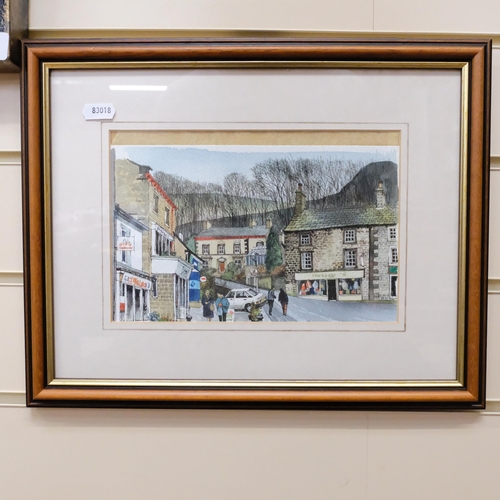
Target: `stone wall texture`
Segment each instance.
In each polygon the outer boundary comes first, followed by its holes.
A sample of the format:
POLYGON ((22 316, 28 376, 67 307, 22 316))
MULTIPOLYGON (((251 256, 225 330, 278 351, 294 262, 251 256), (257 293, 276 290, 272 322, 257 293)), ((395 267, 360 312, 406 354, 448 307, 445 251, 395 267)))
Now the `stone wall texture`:
POLYGON ((351 228, 332 228, 303 232, 285 233, 286 288, 288 294, 297 295, 297 284, 294 274, 307 271, 316 272, 351 270, 363 270, 365 274, 361 282, 361 290, 362 300, 368 300, 370 295, 370 288, 373 288, 373 300, 390 300, 390 281, 389 272, 391 247, 397 246, 397 241, 389 239, 388 226, 372 227, 373 237, 372 259, 373 271, 373 283, 370 284, 368 268, 370 264, 370 231, 369 227, 351 228), (356 267, 345 267, 345 250, 355 249, 357 254, 356 267), (301 256, 302 252, 312 252, 312 269, 303 269, 301 265, 301 256), (355 229, 356 233, 355 242, 345 242, 344 231, 355 229), (300 236, 306 234, 310 235, 310 242, 306 245, 300 243, 300 236))

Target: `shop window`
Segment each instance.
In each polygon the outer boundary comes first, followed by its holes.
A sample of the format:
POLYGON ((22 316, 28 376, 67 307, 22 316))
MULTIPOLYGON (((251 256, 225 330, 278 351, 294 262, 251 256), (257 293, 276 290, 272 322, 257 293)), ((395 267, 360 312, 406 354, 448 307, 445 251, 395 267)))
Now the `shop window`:
POLYGON ((298 296, 327 296, 327 289, 326 280, 306 280, 297 282, 298 288, 298 296))
POLYGON ((301 234, 300 237, 300 244, 303 245, 310 245, 311 243, 311 236, 308 232, 307 234, 301 234))
POLYGON ((345 230, 344 231, 344 243, 355 243, 356 241, 356 230, 354 229, 347 229, 345 230))
POLYGON ((301 268, 304 269, 312 269, 312 252, 302 252, 301 255, 301 268))
POLYGON ((339 295, 361 295, 361 279, 357 278, 352 279, 342 279, 338 280, 338 291, 339 295))
POLYGON ((351 249, 349 250, 345 250, 344 255, 344 263, 346 268, 351 268, 356 267, 357 259, 357 250, 355 249, 351 249))

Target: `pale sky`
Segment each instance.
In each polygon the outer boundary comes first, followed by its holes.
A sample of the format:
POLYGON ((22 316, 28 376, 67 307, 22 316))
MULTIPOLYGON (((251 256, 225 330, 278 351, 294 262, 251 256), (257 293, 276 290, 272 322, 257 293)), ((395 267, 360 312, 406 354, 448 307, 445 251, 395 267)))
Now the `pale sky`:
POLYGON ((392 161, 399 164, 399 147, 391 146, 243 146, 204 146, 115 146, 116 159, 129 159, 142 165, 150 166, 153 170, 181 176, 192 181, 221 183, 227 174, 235 172, 244 174, 250 177, 251 169, 255 164, 270 159, 291 158, 316 158, 350 160, 356 162, 360 161, 366 164, 377 161, 392 161))

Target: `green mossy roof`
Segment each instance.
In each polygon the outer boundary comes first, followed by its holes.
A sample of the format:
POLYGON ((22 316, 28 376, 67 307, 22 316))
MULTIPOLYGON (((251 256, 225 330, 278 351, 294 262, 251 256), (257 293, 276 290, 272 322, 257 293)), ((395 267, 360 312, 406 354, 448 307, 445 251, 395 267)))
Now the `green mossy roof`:
POLYGON ((353 207, 338 207, 327 210, 306 209, 299 215, 294 216, 284 231, 288 232, 335 228, 350 227, 356 227, 380 225, 394 225, 398 223, 398 209, 397 205, 389 205, 378 210, 375 206, 353 207))

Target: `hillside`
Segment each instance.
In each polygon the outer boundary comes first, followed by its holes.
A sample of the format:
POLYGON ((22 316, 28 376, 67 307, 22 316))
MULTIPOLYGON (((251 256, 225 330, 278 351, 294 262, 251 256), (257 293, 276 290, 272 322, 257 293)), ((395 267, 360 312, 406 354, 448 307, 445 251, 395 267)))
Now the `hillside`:
POLYGON ((382 181, 386 192, 386 199, 388 204, 396 204, 398 201, 398 175, 397 166, 394 162, 388 161, 370 163, 361 169, 350 182, 345 185, 338 193, 328 196, 318 200, 309 200, 309 208, 323 208, 368 205, 372 205, 376 204, 376 189, 379 181, 382 181))

